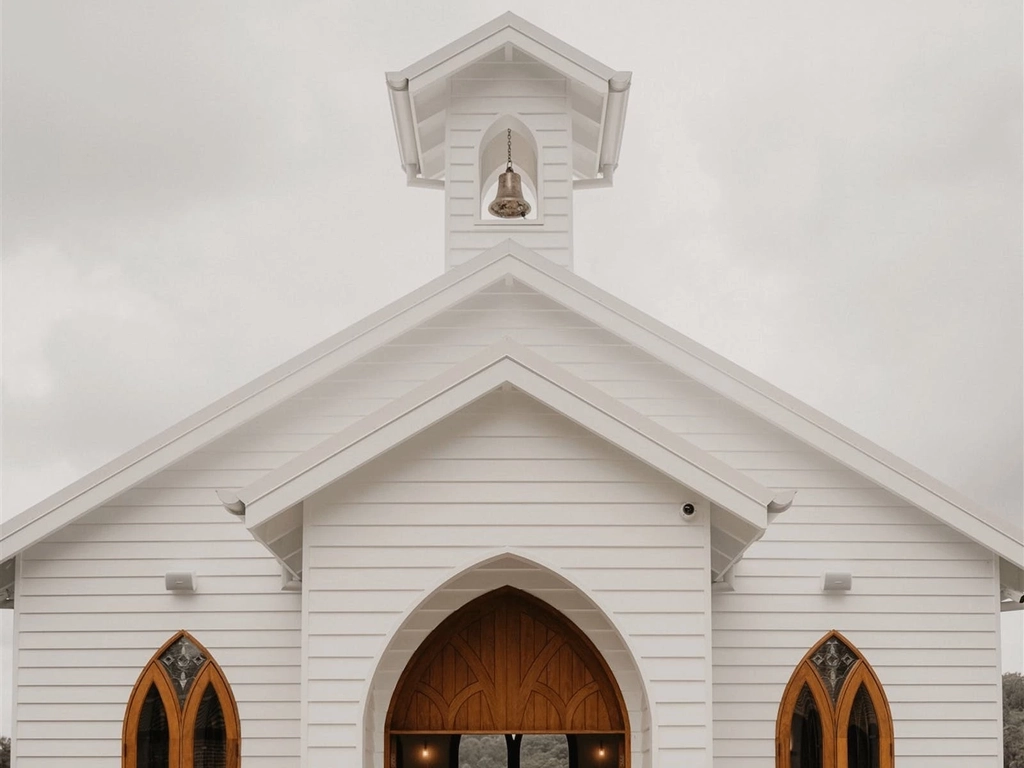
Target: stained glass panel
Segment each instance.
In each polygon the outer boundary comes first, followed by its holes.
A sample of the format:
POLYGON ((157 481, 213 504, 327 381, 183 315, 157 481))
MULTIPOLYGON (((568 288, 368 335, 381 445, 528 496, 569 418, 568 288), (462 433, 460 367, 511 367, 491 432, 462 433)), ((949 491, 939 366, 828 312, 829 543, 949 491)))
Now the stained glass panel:
POLYGON ((224 768, 227 764, 227 736, 223 711, 218 697, 212 685, 208 685, 201 700, 195 723, 193 757, 193 768, 224 768))
POLYGON ((137 768, 169 768, 169 755, 170 733, 165 709, 156 686, 152 685, 147 694, 140 712, 136 739, 137 768))
POLYGON ((863 684, 859 689, 854 700, 847 731, 848 768, 879 768, 880 749, 879 740, 879 731, 876 713, 870 697, 863 684))
POLYGON ((821 678, 833 702, 837 702, 839 693, 846 678, 852 666, 858 659, 857 655, 840 640, 833 636, 819 647, 811 657, 811 661, 821 678))
POLYGON ((794 709, 791 730, 790 763, 791 768, 822 768, 823 760, 823 745, 821 717, 809 688, 805 683, 794 709))
POLYGON ((175 692, 179 702, 179 706, 183 706, 184 701, 193 682, 206 660, 202 653, 187 637, 183 636, 170 646, 160 659, 174 683, 175 692))

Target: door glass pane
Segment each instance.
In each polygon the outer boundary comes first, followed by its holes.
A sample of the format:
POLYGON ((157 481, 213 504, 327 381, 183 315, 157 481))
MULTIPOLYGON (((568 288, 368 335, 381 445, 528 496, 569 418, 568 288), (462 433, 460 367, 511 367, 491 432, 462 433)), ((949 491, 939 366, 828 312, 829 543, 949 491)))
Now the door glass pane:
POLYGON ((569 768, 569 758, 568 741, 565 735, 559 734, 525 734, 522 739, 520 746, 520 768, 569 768))
POLYGON ((823 755, 821 719, 812 695, 805 683, 794 709, 791 729, 790 762, 791 768, 822 768, 823 755))
POLYGON ((507 768, 508 755, 506 737, 502 734, 488 734, 484 735, 462 735, 459 740, 458 755, 458 762, 459 768, 507 768))
POLYGON ((847 730, 848 744, 848 768, 879 768, 879 736, 876 712, 865 687, 861 685, 855 698, 847 730))
POLYGON ((193 759, 193 768, 224 768, 227 764, 227 738, 224 717, 220 702, 212 685, 208 685, 201 700, 195 723, 193 759))
POLYGON ((169 768, 169 748, 170 736, 166 713, 161 698, 155 685, 151 685, 143 703, 138 723, 136 748, 137 768, 169 768))

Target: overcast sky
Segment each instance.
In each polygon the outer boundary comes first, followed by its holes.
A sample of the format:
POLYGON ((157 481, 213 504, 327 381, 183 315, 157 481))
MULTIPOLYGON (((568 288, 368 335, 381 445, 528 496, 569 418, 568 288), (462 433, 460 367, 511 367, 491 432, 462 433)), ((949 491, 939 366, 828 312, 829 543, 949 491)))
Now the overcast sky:
MULTIPOLYGON (((6 0, 3 10, 3 516, 11 516, 252 378, 443 271, 443 193, 405 187, 383 77, 509 9, 614 68, 635 72, 615 188, 575 196, 575 271, 811 404, 959 490, 1019 529, 1022 524, 1022 378, 1022 10, 1020 2, 731 2, 727 3, 495 2, 50 2, 6 0)), ((1006 669, 1022 667, 1019 612, 1003 645, 1006 669)))

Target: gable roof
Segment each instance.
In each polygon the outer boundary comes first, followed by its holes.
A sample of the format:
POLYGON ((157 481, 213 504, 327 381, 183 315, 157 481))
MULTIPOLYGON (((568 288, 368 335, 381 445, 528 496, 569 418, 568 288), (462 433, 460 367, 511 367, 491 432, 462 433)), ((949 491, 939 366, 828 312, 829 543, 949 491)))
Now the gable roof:
POLYGON ((546 67, 569 80, 574 123, 592 130, 577 130, 574 137, 573 170, 579 181, 592 180, 600 174, 607 181, 618 162, 631 73, 614 70, 514 14, 507 12, 399 71, 385 73, 402 166, 406 169, 410 184, 443 189, 442 179, 445 171, 443 122, 451 97, 449 80, 467 67, 479 61, 489 62, 488 54, 514 49, 523 63, 546 67))
MULTIPOLYGON (((278 556, 287 559, 288 553, 277 551, 260 530, 280 514, 291 510, 305 499, 502 386, 512 386, 712 502, 715 508, 712 521, 713 573, 716 578, 741 557, 746 548, 763 534, 768 522, 768 512, 782 512, 790 499, 762 486, 750 478, 525 347, 506 339, 449 369, 235 493, 219 491, 223 503, 233 514, 244 514, 247 527, 278 556), (715 530, 717 518, 725 513, 736 518, 715 530)), ((301 527, 301 516, 284 527, 273 526, 273 537, 283 540, 296 525, 301 527)))
POLYGON ((1005 525, 993 521, 962 495, 742 368, 552 262, 510 240, 488 250, 290 360, 11 519, 0 526, 0 554, 7 559, 183 457, 477 291, 507 277, 523 283, 627 341, 898 496, 1002 557, 1016 580, 1024 566, 1024 542, 1005 525))

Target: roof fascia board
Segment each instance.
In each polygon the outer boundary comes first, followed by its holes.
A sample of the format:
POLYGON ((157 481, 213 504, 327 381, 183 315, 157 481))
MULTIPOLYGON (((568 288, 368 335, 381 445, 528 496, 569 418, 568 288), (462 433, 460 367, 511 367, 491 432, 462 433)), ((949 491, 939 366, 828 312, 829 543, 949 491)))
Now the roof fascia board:
POLYGON ((963 533, 967 537, 1014 563, 1024 567, 1024 544, 971 511, 971 503, 960 494, 807 405, 701 345, 564 269, 514 242, 508 248, 522 266, 512 265, 515 278, 630 342, 808 444, 963 533))
POLYGON ((491 52, 509 44, 514 46, 566 76, 583 84, 599 93, 606 93, 609 88, 608 82, 614 71, 603 68, 612 74, 603 78, 592 71, 540 42, 512 27, 506 27, 495 34, 455 54, 436 66, 417 75, 409 76, 406 70, 401 71, 403 76, 408 76, 410 90, 412 94, 439 80, 453 75, 491 52))
POLYGON ((400 74, 415 84, 447 76, 509 42, 547 63, 561 68, 569 75, 604 93, 607 89, 607 82, 615 75, 615 71, 584 53, 512 13, 507 12, 403 69, 400 74), (593 86, 594 82, 602 82, 602 86, 593 86), (506 29, 515 34, 502 34, 506 29), (569 68, 579 74, 570 74, 569 68))
MULTIPOLYGON (((774 498, 774 493, 696 446, 544 359, 540 358, 513 369, 508 381, 549 407, 597 433, 626 452, 686 486, 692 488, 763 533, 768 524, 767 509, 774 498), (583 403, 595 412, 588 423, 572 417, 583 403), (603 416, 605 423, 599 430, 595 428, 596 414, 603 416), (661 451, 651 450, 654 445, 661 451)), ((530 358, 538 358, 535 354, 524 349, 530 358)))
POLYGON ((0 559, 6 560, 46 536, 173 463, 354 360, 504 276, 507 248, 504 242, 359 321, 162 432, 0 525, 0 559))
POLYGON ((454 367, 239 491, 237 495, 246 505, 246 524, 251 528, 263 525, 281 512, 454 413, 507 382, 685 486, 709 498, 756 529, 760 535, 767 524, 767 508, 773 498, 772 492, 725 464, 520 345, 506 340, 454 367))
POLYGON ((506 240, 238 389, 0 525, 0 559, 5 560, 191 452, 217 438, 358 357, 507 274, 627 340, 776 425, 956 529, 1019 568, 1024 568, 1024 543, 968 511, 970 504, 961 495, 773 386, 577 276, 553 264, 511 240, 506 240))

